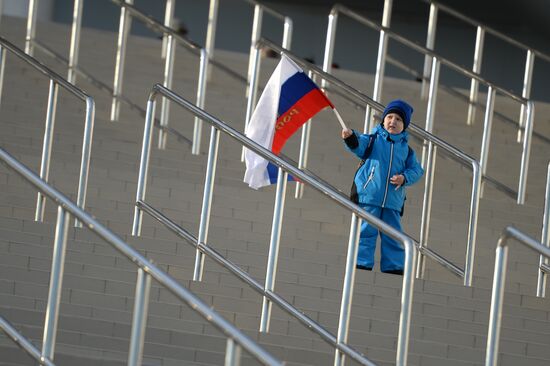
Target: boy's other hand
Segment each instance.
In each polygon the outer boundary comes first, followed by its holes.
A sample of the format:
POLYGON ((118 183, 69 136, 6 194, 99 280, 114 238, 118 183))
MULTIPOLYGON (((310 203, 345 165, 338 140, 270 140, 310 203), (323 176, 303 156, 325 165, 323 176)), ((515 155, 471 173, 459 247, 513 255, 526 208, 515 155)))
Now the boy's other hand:
POLYGON ((405 178, 404 176, 400 174, 396 174, 390 178, 390 183, 396 186, 395 189, 396 190, 401 186, 404 184, 405 178))
POLYGON ((349 129, 343 129, 341 135, 343 139, 345 139, 349 137, 353 134, 353 131, 352 130, 348 128, 349 129))

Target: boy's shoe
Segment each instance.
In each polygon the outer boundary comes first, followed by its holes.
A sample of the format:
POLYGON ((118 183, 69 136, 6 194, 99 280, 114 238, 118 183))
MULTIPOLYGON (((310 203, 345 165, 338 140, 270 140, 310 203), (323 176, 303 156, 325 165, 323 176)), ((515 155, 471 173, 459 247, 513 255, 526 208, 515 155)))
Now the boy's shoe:
POLYGON ((397 269, 393 270, 385 271, 384 273, 392 274, 397 275, 401 275, 402 277, 403 273, 403 270, 401 269, 397 269))
POLYGON ((368 267, 363 265, 357 264, 356 267, 356 269, 366 270, 368 271, 372 271, 372 267, 368 267))

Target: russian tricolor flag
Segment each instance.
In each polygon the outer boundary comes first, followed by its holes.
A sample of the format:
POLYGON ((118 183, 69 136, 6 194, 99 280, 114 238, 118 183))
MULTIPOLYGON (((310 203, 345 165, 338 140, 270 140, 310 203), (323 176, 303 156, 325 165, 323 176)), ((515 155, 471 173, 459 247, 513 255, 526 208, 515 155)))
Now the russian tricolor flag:
MULTIPOLYGON (((268 82, 251 117, 245 135, 274 153, 279 154, 287 140, 305 123, 322 109, 328 106, 335 108, 324 94, 310 78, 291 60, 287 56, 283 55, 277 67, 268 82)), ((277 182, 278 168, 253 152, 247 149, 245 153, 246 169, 244 180, 252 188, 257 189, 277 182)))

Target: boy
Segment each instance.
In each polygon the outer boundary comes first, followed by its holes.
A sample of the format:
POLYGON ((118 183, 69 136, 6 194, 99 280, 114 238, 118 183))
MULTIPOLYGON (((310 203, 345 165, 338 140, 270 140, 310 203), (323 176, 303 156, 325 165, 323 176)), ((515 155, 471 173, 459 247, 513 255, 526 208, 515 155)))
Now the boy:
MULTIPOLYGON (((343 129, 342 134, 346 147, 362 160, 360 166, 355 175, 350 198, 368 212, 377 217, 401 232, 400 216, 402 216, 406 194, 405 187, 414 184, 420 179, 424 172, 416 157, 415 152, 407 145, 408 133, 405 131, 410 122, 413 109, 409 104, 402 100, 394 100, 387 105, 383 113, 381 124, 375 127, 372 134, 362 134, 349 129, 343 129)), ((404 249, 400 243, 381 232, 381 272, 402 275, 404 264, 404 249)), ((357 263, 357 269, 372 270, 374 263, 374 255, 378 230, 367 222, 363 221, 361 230, 357 263)))

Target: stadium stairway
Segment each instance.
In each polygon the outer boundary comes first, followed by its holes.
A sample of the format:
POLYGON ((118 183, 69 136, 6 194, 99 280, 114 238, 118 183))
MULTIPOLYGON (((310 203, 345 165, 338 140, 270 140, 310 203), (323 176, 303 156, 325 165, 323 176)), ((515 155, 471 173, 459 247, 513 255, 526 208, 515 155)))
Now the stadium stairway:
MULTIPOLYGON (((142 237, 130 236, 144 118, 123 104, 120 121, 109 122, 110 97, 82 79, 77 84, 95 98, 97 107, 87 203, 87 209, 107 226, 154 261, 288 365, 330 365, 334 352, 325 342, 274 306, 270 333, 258 333, 262 298, 218 265, 207 259, 203 282, 191 281, 196 250, 145 215, 142 237)), ((424 280, 415 280, 409 360, 409 365, 480 365, 484 363, 495 248, 501 230, 509 223, 536 238, 540 238, 546 174, 550 145, 534 137, 530 163, 527 202, 523 207, 488 185, 481 203, 473 287, 464 287, 461 280, 428 259, 424 280)), ((136 273, 134 266, 88 230, 70 228, 55 359, 57 365, 124 365, 127 357, 136 273)), ((276 287, 276 291, 295 306, 336 334, 351 215, 308 187, 302 199, 294 199, 294 184, 288 186, 276 287)), ((0 313, 39 346, 41 341, 55 227, 55 208, 48 202, 44 223, 33 222, 36 192, 11 171, 0 168, 0 313)), ((241 146, 222 135, 208 243, 263 283, 274 202, 274 186, 255 192, 243 183, 244 166, 240 161, 241 146)), ((499 364, 541 366, 550 364, 550 300, 535 297, 538 256, 511 242, 502 324, 499 364)), ((153 282, 144 353, 144 365, 222 365, 226 338, 153 282)), ((146 200, 196 236, 201 205, 209 127, 204 126, 201 155, 191 155, 189 144, 170 135, 166 151, 153 148, 146 200)), ((0 145, 34 170, 39 170, 48 80, 8 54, 0 113, 0 145)), ((379 365, 394 365, 400 306, 401 277, 380 273, 377 266, 373 272, 357 271, 350 329, 350 344, 379 365)), ((464 261, 471 172, 440 154, 436 164, 430 247, 462 266, 464 261)), ((49 182, 74 199, 76 192, 84 116, 83 107, 70 94, 60 91, 49 182)), ((338 124, 331 113, 323 110, 313 122, 309 169, 343 192, 348 191, 356 163, 341 144, 338 124)), ((151 85, 162 80, 159 39, 131 36, 129 45, 124 88, 126 95, 144 108, 151 85)), ((435 134, 472 155, 479 155, 482 126, 481 116, 473 127, 465 126, 466 104, 443 91, 439 93, 435 134)), ((242 131, 245 110, 244 85, 215 69, 207 93, 206 110, 242 131)), ((521 147, 515 142, 516 128, 495 118, 488 174, 511 186, 517 183, 521 147)), ((108 84, 112 81, 116 33, 82 29, 81 66, 108 84)), ((176 57, 174 91, 194 101, 198 61, 180 50, 176 57)), ((419 83, 387 78, 384 100, 400 95, 417 107, 413 120, 422 126, 426 104, 419 99, 419 83)), ((418 239, 424 182, 409 190, 403 223, 406 233, 418 239)), ((66 55, 70 27, 43 23, 39 25, 39 40, 66 55)), ((2 334, 0 338, 0 365, 30 365, 35 363, 2 334)), ((23 48, 25 20, 3 17, 1 35, 23 48)), ((349 125, 361 130, 364 113, 337 96, 330 96, 349 125)), ((186 136, 192 136, 192 116, 172 105, 170 125, 186 136)), ((361 89, 371 90, 373 76, 337 69, 337 76, 361 89)), ((244 75, 248 56, 219 50, 215 56, 244 75)), ((536 131, 550 137, 549 104, 537 103, 536 131)), ((499 97, 496 109, 514 118, 520 107, 499 97)), ((64 67, 36 50, 36 56, 64 76, 64 67)), ((297 160, 299 137, 294 137, 285 148, 287 155, 297 160)), ((262 83, 271 72, 277 60, 264 60, 262 83)), ((244 357, 243 365, 258 364, 251 357, 244 357)), ((412 145, 420 155, 422 147, 413 139, 412 145)))

